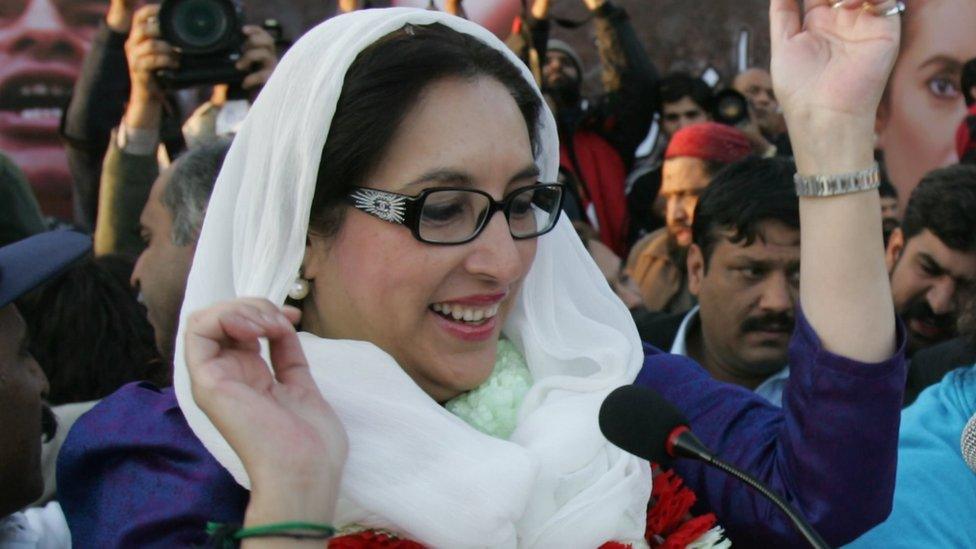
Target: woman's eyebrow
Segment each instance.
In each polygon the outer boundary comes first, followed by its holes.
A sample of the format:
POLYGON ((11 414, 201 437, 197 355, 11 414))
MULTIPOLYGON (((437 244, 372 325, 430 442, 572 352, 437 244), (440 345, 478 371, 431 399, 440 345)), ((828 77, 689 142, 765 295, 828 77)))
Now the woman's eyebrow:
POLYGON ((523 180, 528 179, 537 179, 540 174, 540 170, 534 163, 524 168, 514 175, 510 180, 510 182, 514 182, 523 180))
POLYGON ((473 186, 473 178, 468 174, 455 169, 439 168, 427 172, 407 183, 403 187, 411 187, 423 184, 435 183, 446 184, 450 184, 463 187, 469 187, 473 186))
POLYGON ((963 63, 957 59, 949 55, 942 54, 938 54, 931 57, 921 64, 919 66, 919 70, 934 65, 938 65, 956 72, 961 71, 963 63))

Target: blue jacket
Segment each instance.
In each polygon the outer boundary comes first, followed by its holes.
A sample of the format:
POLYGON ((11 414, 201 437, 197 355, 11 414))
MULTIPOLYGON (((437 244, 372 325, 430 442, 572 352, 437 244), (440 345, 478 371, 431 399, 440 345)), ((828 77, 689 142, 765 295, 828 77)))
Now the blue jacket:
POLYGON ((917 401, 904 411, 898 449, 898 463, 893 512, 887 520, 848 546, 852 548, 976 548, 976 473, 968 468, 961 454, 961 433, 969 419, 976 413, 976 366, 950 372, 941 382, 922 392, 917 401))

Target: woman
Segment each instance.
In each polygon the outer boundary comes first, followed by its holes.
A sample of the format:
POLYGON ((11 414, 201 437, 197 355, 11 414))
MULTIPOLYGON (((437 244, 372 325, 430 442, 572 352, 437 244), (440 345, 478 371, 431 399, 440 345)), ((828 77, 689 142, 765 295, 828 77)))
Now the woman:
MULTIPOLYGON (((611 291, 566 220, 558 220, 559 191, 546 185, 558 172, 558 145, 552 116, 542 105, 530 73, 492 35, 472 24, 433 12, 368 10, 327 21, 302 38, 282 60, 238 135, 214 191, 188 282, 174 382, 180 409, 162 412, 184 420, 208 452, 203 458, 192 442, 161 440, 168 459, 110 478, 136 485, 152 474, 155 490, 175 484, 149 518, 112 526, 127 533, 120 543, 190 540, 200 518, 258 526, 292 520, 387 530, 430 546, 596 547, 608 542, 642 546, 650 484, 648 464, 611 446, 598 431, 598 407, 610 390, 634 380, 646 359, 628 311, 611 291), (274 378, 259 354, 259 338, 267 338, 274 378), (278 308, 288 295, 301 309, 278 308)), ((870 125, 849 112, 873 112, 894 57, 898 20, 852 9, 832 11, 822 2, 807 2, 809 21, 821 28, 800 32, 800 14, 792 0, 775 0, 783 61, 787 113, 804 135, 826 127, 846 146, 837 148, 799 139, 803 173, 843 174, 871 164, 870 125), (829 63, 814 55, 826 27, 866 47, 829 63), (832 84, 851 91, 826 105, 814 102, 832 84), (857 83, 842 82, 853 67, 857 83)), ((864 361, 881 361, 894 353, 894 322, 881 252, 877 193, 804 203, 811 230, 804 243, 827 260, 806 262, 808 318, 830 350, 864 361)), ((75 540, 99 540, 85 531, 112 514, 74 522, 75 540)), ((68 478, 67 514, 92 512, 80 502, 68 478)), ((80 447, 96 428, 97 412, 76 438, 80 447)), ((141 488, 119 498, 146 507, 141 488)), ((898 411, 901 394, 874 395, 898 411)), ((62 466, 79 471, 78 451, 62 466)), ((892 3, 878 0, 874 9, 885 11, 892 3)))
POLYGON ((966 112, 960 82, 962 65, 976 57, 976 4, 970 0, 910 0, 906 14, 902 47, 877 116, 877 146, 883 153, 887 172, 899 195, 906 201, 923 176, 933 169, 959 162, 955 149, 954 134, 966 112))

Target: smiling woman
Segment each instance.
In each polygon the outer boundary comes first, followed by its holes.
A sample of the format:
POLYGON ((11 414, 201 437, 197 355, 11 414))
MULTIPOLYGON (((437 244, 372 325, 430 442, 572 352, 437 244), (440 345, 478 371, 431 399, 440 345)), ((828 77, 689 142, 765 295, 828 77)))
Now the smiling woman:
POLYGON ((906 201, 923 176, 933 169, 958 162, 954 139, 955 131, 967 113, 960 84, 962 66, 976 54, 976 3, 970 0, 908 0, 905 27, 900 53, 877 116, 878 148, 883 151, 888 174, 902 200, 906 201))

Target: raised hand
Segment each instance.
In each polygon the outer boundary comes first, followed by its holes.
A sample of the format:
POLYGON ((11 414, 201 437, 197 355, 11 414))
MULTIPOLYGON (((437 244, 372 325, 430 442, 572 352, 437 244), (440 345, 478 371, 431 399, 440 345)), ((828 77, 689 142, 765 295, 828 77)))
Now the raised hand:
POLYGON ((280 309, 265 299, 242 298, 218 304, 192 314, 187 325, 185 352, 194 399, 242 460, 252 482, 252 502, 264 502, 264 517, 287 501, 291 510, 283 520, 330 520, 348 444, 344 430, 338 418, 318 390, 292 324, 299 320, 299 310, 289 307, 280 309), (270 351, 271 369, 260 354, 259 338, 267 339, 270 351))
MULTIPOLYGON (((802 12, 796 0, 772 0, 770 8, 772 57, 771 64, 775 93, 783 108, 792 138, 811 137, 810 149, 825 155, 813 142, 821 132, 839 124, 855 139, 871 139, 875 114, 897 54, 900 37, 901 17, 882 15, 896 6, 895 0, 846 0, 835 7, 827 0, 805 0, 802 12)), ((801 172, 808 168, 809 161, 802 152, 796 158, 801 172)), ((864 169, 860 166, 837 166, 837 170, 864 169)), ((821 166, 830 171, 834 166, 821 166)))

